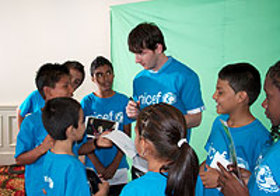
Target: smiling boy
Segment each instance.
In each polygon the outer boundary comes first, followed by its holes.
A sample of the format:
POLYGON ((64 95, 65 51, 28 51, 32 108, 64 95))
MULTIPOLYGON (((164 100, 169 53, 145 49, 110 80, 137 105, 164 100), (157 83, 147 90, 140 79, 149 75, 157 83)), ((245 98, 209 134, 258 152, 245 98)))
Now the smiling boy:
POLYGON ((238 164, 239 166, 247 169, 252 172, 254 168, 259 155, 265 145, 269 143, 270 139, 269 133, 259 120, 254 117, 250 111, 250 107, 255 101, 260 93, 261 85, 260 75, 256 68, 247 63, 238 63, 236 64, 231 64, 226 66, 220 70, 215 93, 214 93, 213 98, 217 104, 216 107, 217 113, 220 114, 214 121, 211 132, 205 147, 208 154, 206 161, 201 164, 200 177, 198 180, 197 191, 200 185, 200 194, 205 195, 217 195, 221 194, 216 188, 218 185, 218 171, 210 166, 215 156, 221 156, 225 159, 230 162, 230 155, 229 142, 223 129, 222 123, 220 120, 226 121, 234 142, 238 164), (203 184, 203 189, 201 186, 201 180, 203 184))

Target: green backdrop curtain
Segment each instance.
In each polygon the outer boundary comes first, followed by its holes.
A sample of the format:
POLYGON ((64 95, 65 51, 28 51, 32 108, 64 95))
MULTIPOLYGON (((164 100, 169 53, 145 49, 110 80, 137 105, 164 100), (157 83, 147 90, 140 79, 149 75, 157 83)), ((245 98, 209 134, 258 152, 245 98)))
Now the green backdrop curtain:
MULTIPOLYGON (((217 73, 225 64, 240 62, 249 62, 256 66, 262 75, 262 81, 264 80, 266 72, 270 66, 280 59, 280 0, 156 0, 144 2, 121 5, 111 7, 111 57, 115 70, 115 78, 114 89, 131 96, 132 94, 132 83, 134 76, 143 68, 139 65, 135 64, 134 55, 128 51, 127 40, 128 35, 132 28, 142 22, 153 22, 158 25, 164 34, 167 47, 166 55, 170 55, 192 68, 199 75, 200 79, 203 97, 206 107, 201 125, 192 132, 191 144, 195 149, 201 161, 204 161, 206 154, 204 147, 206 141, 209 135, 213 121, 217 115, 215 108, 216 104, 212 98, 214 92, 217 79, 217 73)), ((264 99, 264 93, 263 90, 257 101, 253 104, 252 109, 253 114, 258 118, 269 128, 269 122, 266 118, 261 104, 264 99)))

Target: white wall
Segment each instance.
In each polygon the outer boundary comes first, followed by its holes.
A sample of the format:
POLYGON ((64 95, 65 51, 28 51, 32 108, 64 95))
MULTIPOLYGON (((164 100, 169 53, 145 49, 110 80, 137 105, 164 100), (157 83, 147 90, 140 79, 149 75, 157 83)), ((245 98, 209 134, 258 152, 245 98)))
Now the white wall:
POLYGON ((30 92, 36 88, 34 80, 36 72, 41 65, 48 62, 54 63, 55 62, 62 63, 67 60, 77 60, 85 65, 86 73, 86 79, 84 83, 75 93, 75 98, 80 99, 91 91, 93 87, 89 75, 89 66, 92 60, 98 55, 103 55, 110 58, 110 6, 112 5, 136 2, 144 0, 81 0, 77 1, 73 0, 27 0, 23 1, 11 0, 0 0, 0 66, 1 70, 0 81, 0 105, 19 105, 26 97, 30 92))

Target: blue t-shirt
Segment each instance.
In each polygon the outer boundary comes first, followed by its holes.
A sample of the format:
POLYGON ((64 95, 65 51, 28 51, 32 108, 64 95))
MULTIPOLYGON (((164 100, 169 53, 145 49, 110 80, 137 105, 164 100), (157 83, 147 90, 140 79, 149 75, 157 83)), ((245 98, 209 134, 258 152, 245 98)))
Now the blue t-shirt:
MULTIPOLYGON (((119 130, 123 130, 123 126, 131 123, 131 119, 128 118, 125 111, 125 108, 129 100, 125 95, 115 92, 114 96, 107 98, 102 98, 98 97, 92 93, 86 96, 82 99, 81 104, 85 116, 93 116, 100 119, 105 119, 113 121, 119 122, 119 130)), ((98 158, 101 163, 106 167, 110 165, 113 161, 117 153, 117 148, 118 147, 114 146, 110 148, 95 149, 95 154, 98 158)), ((126 160, 126 156, 124 154, 118 168, 129 168, 126 160)), ((86 155, 86 161, 85 159, 86 166, 95 169, 94 166, 88 157, 86 155)))
POLYGON ((248 185, 250 195, 258 196, 269 195, 280 195, 280 169, 279 165, 280 161, 280 143, 279 141, 273 145, 265 154, 261 155, 259 161, 258 159, 258 164, 255 169, 250 178, 248 185))
POLYGON ((150 196, 152 195, 157 196, 165 196, 165 191, 167 183, 167 177, 166 177, 161 174, 157 172, 152 172, 150 171, 146 173, 146 174, 139 178, 132 181, 123 187, 122 191, 120 195, 121 196, 150 196))
MULTIPOLYGON (((257 160, 263 148, 265 148, 270 142, 270 134, 266 128, 262 125, 260 121, 256 119, 249 124, 244 126, 235 128, 229 127, 230 132, 234 142, 236 152, 238 164, 239 166, 247 169, 252 172, 254 169, 257 160)), ((205 148, 208 153, 206 164, 210 166, 216 153, 218 153, 230 162, 229 143, 225 132, 220 120, 227 122, 229 115, 219 115, 215 120, 213 124, 211 132, 207 142, 205 148)), ((204 195, 216 195, 221 194, 216 188, 212 189, 206 189, 202 186, 204 190, 204 195)), ((197 184, 202 184, 201 182, 197 184)))
POLYGON ((21 116, 24 117, 29 113, 32 113, 37 111, 44 107, 45 103, 45 101, 37 89, 30 94, 29 95, 23 102, 20 106, 19 108, 21 112, 20 113, 21 116))
MULTIPOLYGON (((38 146, 43 142, 45 138, 48 134, 43 125, 42 118, 42 114, 41 110, 37 110, 39 111, 35 112, 28 116, 26 118, 23 122, 17 137, 16 149, 15 154, 15 158, 24 153, 32 150, 38 146)), ((25 187, 27 195, 30 196, 34 195, 35 196, 42 194, 42 190, 43 184, 41 180, 40 180, 43 174, 42 172, 43 168, 43 164, 45 155, 40 156, 34 163, 26 165, 25 170, 25 187)), ((75 143, 73 146, 73 151, 77 156, 79 147, 85 142, 86 136, 81 143, 75 143)))
MULTIPOLYGON (((135 76, 133 83, 133 93, 134 99, 140 101, 140 108, 142 109, 150 105, 151 105, 163 102, 174 106, 180 110, 184 115, 189 114, 193 114, 201 112, 204 108, 204 102, 203 104, 200 88, 199 78, 195 72, 188 67, 169 56, 167 62, 157 72, 150 70, 143 70, 135 76)), ((188 136, 188 140, 190 137, 190 131, 188 131, 188 136)))
POLYGON ((89 196, 91 195, 89 186, 86 174, 85 167, 80 161, 77 157, 66 154, 56 154, 49 151, 48 152, 45 157, 43 170, 43 174, 42 178, 44 185, 44 189, 48 195, 56 196, 73 196, 71 195, 80 196, 89 196))

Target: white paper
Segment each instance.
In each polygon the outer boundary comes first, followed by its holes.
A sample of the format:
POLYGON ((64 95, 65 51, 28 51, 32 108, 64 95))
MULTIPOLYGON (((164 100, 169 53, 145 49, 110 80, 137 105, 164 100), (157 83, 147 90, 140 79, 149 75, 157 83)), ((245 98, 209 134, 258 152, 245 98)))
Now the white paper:
POLYGON ((220 169, 217 164, 218 162, 221 163, 222 166, 227 169, 227 166, 231 163, 226 159, 225 158, 225 157, 218 152, 216 152, 212 161, 210 165, 211 168, 214 168, 220 170, 220 169))
POLYGON ((133 166, 141 171, 145 173, 148 172, 148 162, 139 156, 135 156, 133 159, 133 166))
POLYGON ((112 179, 106 180, 108 181, 110 185, 126 184, 127 184, 128 181, 127 174, 128 171, 127 168, 120 168, 122 169, 117 169, 117 170, 115 174, 112 179))
POLYGON ((133 166, 141 171, 145 173, 148 171, 148 165, 147 161, 140 157, 137 153, 133 140, 123 132, 118 130, 116 130, 104 135, 101 136, 110 140, 122 150, 126 155, 128 157, 133 160, 133 166))
POLYGON ((101 136, 110 140, 122 150, 126 155, 127 156, 132 159, 136 156, 137 152, 134 143, 129 136, 127 136, 124 132, 117 130, 113 131, 108 134, 104 135, 101 136))

